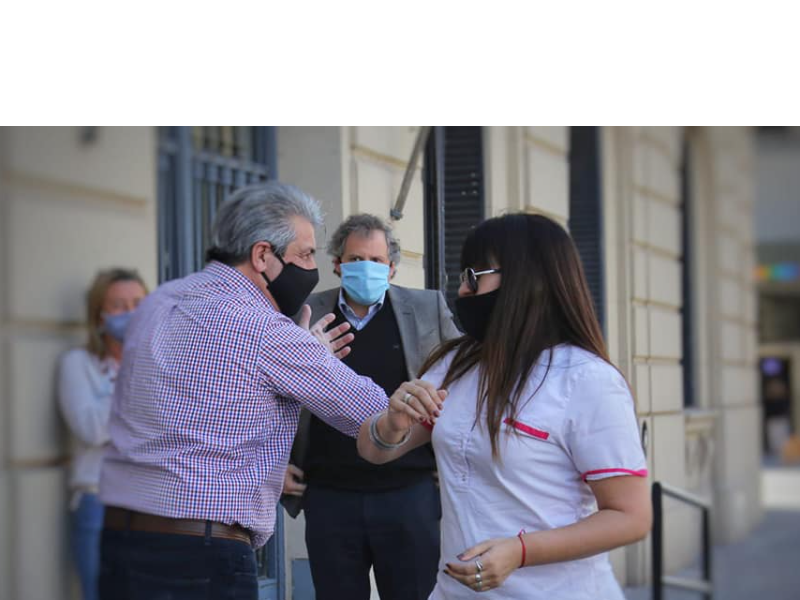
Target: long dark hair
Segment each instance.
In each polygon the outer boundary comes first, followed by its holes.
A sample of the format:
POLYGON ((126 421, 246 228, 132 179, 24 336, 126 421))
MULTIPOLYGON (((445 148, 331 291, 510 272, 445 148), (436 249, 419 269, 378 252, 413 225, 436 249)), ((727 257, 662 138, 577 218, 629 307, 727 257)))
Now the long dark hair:
MULTIPOLYGON (((464 243, 461 258, 461 268, 486 269, 493 265, 502 268, 502 278, 497 301, 483 342, 464 336, 444 343, 430 355, 421 369, 422 374, 451 351, 456 351, 441 386, 445 388, 478 364, 480 369, 477 405, 477 416, 486 406, 488 427, 494 458, 499 456, 499 434, 504 417, 515 419, 526 383, 543 352, 561 343, 570 343, 610 362, 577 249, 569 235, 558 223, 542 215, 509 214, 484 221, 470 233, 464 243)), ((545 378, 551 366, 548 362, 545 378)))

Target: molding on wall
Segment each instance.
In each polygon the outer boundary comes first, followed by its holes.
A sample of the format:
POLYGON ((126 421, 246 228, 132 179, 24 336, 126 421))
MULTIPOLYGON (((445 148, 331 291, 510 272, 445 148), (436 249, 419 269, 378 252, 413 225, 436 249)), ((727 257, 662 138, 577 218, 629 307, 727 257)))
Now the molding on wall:
POLYGON ((569 151, 554 144, 548 140, 543 139, 531 133, 527 129, 523 131, 523 140, 527 143, 542 149, 558 158, 563 159, 568 159, 569 151))

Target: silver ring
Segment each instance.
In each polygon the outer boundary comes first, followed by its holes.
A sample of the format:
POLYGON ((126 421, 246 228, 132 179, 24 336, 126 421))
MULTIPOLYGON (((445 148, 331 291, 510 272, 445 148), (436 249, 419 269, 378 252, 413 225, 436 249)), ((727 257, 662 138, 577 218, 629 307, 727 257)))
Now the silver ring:
POLYGON ((476 591, 479 591, 479 593, 482 589, 482 582, 480 581, 479 580, 476 584, 476 591))
POLYGON ((482 577, 480 573, 476 573, 475 575, 475 579, 478 584, 482 584, 482 577))
POLYGON ((402 401, 404 404, 409 404, 410 400, 410 399, 414 397, 412 393, 407 392, 403 398, 402 401))
POLYGON ((480 573, 483 571, 484 567, 480 561, 481 560, 476 559, 475 561, 475 565, 478 573, 480 573))

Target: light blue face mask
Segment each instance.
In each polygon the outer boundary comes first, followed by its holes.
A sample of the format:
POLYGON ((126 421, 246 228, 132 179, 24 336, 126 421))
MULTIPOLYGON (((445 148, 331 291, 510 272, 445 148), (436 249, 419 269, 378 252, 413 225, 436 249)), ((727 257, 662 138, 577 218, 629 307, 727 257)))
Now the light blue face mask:
POLYGON ((112 315, 103 313, 103 322, 102 331, 114 339, 120 342, 123 342, 126 330, 135 311, 126 312, 112 315))
POLYGON ((352 300, 364 306, 370 306, 378 302, 389 287, 390 266, 372 261, 354 261, 356 262, 341 263, 342 286, 352 300))

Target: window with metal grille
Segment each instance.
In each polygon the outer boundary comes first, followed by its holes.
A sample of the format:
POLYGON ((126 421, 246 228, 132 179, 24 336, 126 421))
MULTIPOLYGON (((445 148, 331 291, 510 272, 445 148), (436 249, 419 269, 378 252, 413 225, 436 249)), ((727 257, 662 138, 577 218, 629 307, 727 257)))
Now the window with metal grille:
POLYGON ((210 240, 210 228, 219 206, 234 189, 275 176, 275 131, 273 127, 161 127, 159 131, 159 269, 161 282, 183 276, 200 269, 204 263, 204 255, 210 240))
POLYGON ((425 250, 426 288, 443 290, 452 309, 459 288, 460 256, 463 243, 470 230, 484 220, 484 173, 482 127, 435 127, 427 145, 425 159, 425 250))
POLYGON ((596 313, 602 329, 605 333, 605 313, 603 231, 599 127, 570 127, 569 176, 569 230, 579 252, 594 304, 596 313))

